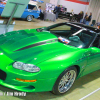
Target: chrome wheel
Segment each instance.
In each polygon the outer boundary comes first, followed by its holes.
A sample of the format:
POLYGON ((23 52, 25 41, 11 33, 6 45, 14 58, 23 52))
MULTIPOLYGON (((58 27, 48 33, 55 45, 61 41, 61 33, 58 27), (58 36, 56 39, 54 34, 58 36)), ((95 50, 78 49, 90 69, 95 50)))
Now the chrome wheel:
POLYGON ((32 15, 28 15, 30 16, 27 16, 27 21, 32 21, 33 20, 33 16, 32 15))
POLYGON ((64 93, 70 89, 74 82, 76 77, 76 73, 75 70, 70 70, 64 74, 60 81, 58 86, 58 90, 60 93, 64 93))
POLYGON ((72 86, 77 76, 77 71, 78 69, 74 66, 72 66, 68 68, 61 73, 57 79, 53 87, 52 92, 52 93, 57 95, 66 93, 72 86))

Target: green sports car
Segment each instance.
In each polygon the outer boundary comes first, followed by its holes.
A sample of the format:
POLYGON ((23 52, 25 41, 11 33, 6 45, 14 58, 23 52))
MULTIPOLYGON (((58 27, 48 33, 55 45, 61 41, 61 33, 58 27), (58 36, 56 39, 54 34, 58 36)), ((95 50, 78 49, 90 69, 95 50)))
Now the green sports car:
POLYGON ((0 35, 0 84, 7 87, 21 91, 28 92, 34 92, 51 91, 55 94, 62 94, 68 91, 72 86, 75 80, 83 76, 92 72, 100 69, 100 30, 91 27, 76 23, 70 23, 64 22, 47 27, 35 29, 20 30, 18 31, 9 32, 4 35, 0 35))

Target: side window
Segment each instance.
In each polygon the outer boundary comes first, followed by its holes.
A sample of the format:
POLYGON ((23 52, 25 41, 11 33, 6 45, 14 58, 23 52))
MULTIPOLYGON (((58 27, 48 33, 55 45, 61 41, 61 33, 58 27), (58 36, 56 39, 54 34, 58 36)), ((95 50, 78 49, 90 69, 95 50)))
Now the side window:
POLYGON ((34 6, 33 10, 37 10, 37 8, 38 7, 34 6))
POLYGON ((30 5, 29 3, 28 8, 28 9, 33 10, 37 10, 37 7, 34 5, 30 5))
POLYGON ((71 30, 71 26, 66 25, 63 25, 50 29, 50 31, 57 30, 71 30))

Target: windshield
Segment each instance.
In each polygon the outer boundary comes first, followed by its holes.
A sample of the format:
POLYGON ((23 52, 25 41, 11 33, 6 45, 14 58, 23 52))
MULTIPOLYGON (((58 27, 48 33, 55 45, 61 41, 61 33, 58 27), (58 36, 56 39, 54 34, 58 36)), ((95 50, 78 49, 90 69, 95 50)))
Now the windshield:
POLYGON ((85 48, 89 47, 89 46, 95 37, 96 35, 97 34, 93 31, 91 31, 81 27, 78 25, 76 25, 68 23, 59 23, 61 24, 57 24, 44 28, 37 29, 38 32, 48 31, 58 37, 59 42, 65 43, 65 44, 76 47, 81 48, 85 48))

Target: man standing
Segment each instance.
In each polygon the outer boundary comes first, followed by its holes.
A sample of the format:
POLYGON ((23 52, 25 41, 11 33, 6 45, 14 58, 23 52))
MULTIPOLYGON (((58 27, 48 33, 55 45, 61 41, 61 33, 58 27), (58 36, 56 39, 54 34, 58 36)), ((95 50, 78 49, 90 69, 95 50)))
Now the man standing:
POLYGON ((41 20, 45 19, 44 18, 43 9, 42 11, 41 6, 39 6, 40 15, 39 15, 41 20))
POLYGON ((58 14, 59 14, 61 9, 60 6, 61 5, 59 5, 55 7, 56 17, 57 20, 58 18, 58 14))
POLYGON ((69 21, 73 21, 74 15, 73 8, 70 14, 70 18, 69 21))
POLYGON ((78 17, 77 21, 81 23, 82 23, 83 16, 84 14, 82 10, 78 15, 78 17))
POLYGON ((86 24, 86 21, 88 16, 87 11, 83 20, 83 24, 86 24))
POLYGON ((90 11, 90 14, 86 21, 86 25, 90 25, 89 24, 92 18, 92 13, 90 11))

